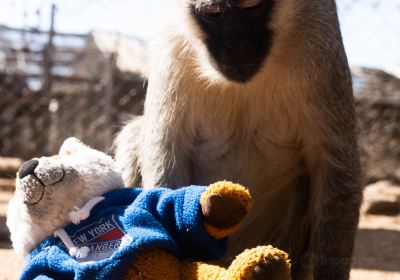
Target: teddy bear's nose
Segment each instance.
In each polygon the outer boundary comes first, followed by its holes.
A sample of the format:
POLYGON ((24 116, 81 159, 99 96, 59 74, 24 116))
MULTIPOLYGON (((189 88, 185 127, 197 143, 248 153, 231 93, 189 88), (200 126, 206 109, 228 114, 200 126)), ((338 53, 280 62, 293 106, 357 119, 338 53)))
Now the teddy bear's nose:
POLYGON ((34 171, 38 165, 39 163, 39 161, 37 160, 30 160, 28 161, 27 161, 20 167, 19 172, 19 178, 22 179, 27 176, 34 173, 34 171))

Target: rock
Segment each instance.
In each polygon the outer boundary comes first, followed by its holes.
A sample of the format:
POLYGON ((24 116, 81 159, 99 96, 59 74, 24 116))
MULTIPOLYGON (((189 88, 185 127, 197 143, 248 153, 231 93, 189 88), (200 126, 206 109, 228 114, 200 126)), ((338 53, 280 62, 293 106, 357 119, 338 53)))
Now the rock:
POLYGON ((1 216, 0 219, 0 241, 9 241, 10 239, 10 232, 7 226, 6 225, 6 218, 5 216, 1 216))
POLYGON ((358 121, 358 141, 360 148, 362 165, 366 184, 387 179, 400 182, 400 80, 394 76, 380 70, 362 68, 360 69, 353 69, 353 76, 357 115, 358 121))
POLYGON ((364 193, 364 202, 362 208, 362 214, 383 215, 394 216, 400 214, 400 186, 396 185, 389 181, 381 181, 366 187, 364 193))
POLYGON ((11 199, 13 194, 12 192, 2 191, 0 189, 0 242, 5 241, 9 241, 10 234, 7 226, 6 225, 6 216, 8 203, 10 199, 11 199))

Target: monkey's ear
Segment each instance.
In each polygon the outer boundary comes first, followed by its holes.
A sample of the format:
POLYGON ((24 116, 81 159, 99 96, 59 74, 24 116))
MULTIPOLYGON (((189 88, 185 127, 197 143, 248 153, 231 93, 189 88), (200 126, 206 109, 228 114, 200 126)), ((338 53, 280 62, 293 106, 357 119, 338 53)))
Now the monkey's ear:
POLYGON ((89 148, 78 139, 74 137, 69 137, 71 138, 67 138, 62 145, 59 151, 59 155, 61 156, 64 155, 68 155, 84 149, 85 149, 89 148))

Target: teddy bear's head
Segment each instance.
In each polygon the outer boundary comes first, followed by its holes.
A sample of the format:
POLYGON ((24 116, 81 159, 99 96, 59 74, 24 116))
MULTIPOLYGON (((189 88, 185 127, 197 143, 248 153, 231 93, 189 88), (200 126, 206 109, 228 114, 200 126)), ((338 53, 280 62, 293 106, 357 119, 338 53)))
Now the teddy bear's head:
POLYGON ((113 159, 109 156, 87 146, 75 138, 68 138, 63 144, 58 155, 33 159, 24 163, 17 174, 15 193, 9 204, 7 216, 7 225, 10 229, 13 245, 18 253, 24 256, 48 236, 52 235, 55 230, 64 226, 69 223, 68 213, 82 206, 93 197, 101 195, 109 191, 123 186, 123 182, 113 159))

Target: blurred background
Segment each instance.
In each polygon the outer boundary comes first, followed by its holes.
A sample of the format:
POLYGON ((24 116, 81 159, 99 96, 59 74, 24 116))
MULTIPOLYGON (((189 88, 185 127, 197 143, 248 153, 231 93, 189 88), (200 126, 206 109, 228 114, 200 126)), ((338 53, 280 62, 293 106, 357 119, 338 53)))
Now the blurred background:
MULTIPOLYGON (((21 162, 34 156, 55 154, 63 140, 70 136, 75 136, 92 146, 109 152, 114 135, 131 115, 141 114, 145 97, 147 64, 148 59, 147 46, 166 18, 169 1, 161 0, 67 0, 1 0, 0 17, 0 267, 9 268, 0 272, 0 279, 16 279, 23 262, 15 258, 9 247, 7 230, 4 224, 6 207, 13 190, 13 177, 21 162)), ((364 173, 365 197, 352 277, 354 279, 400 279, 400 33, 400 0, 338 0, 339 15, 346 49, 352 70, 357 107, 359 140, 364 173)))

